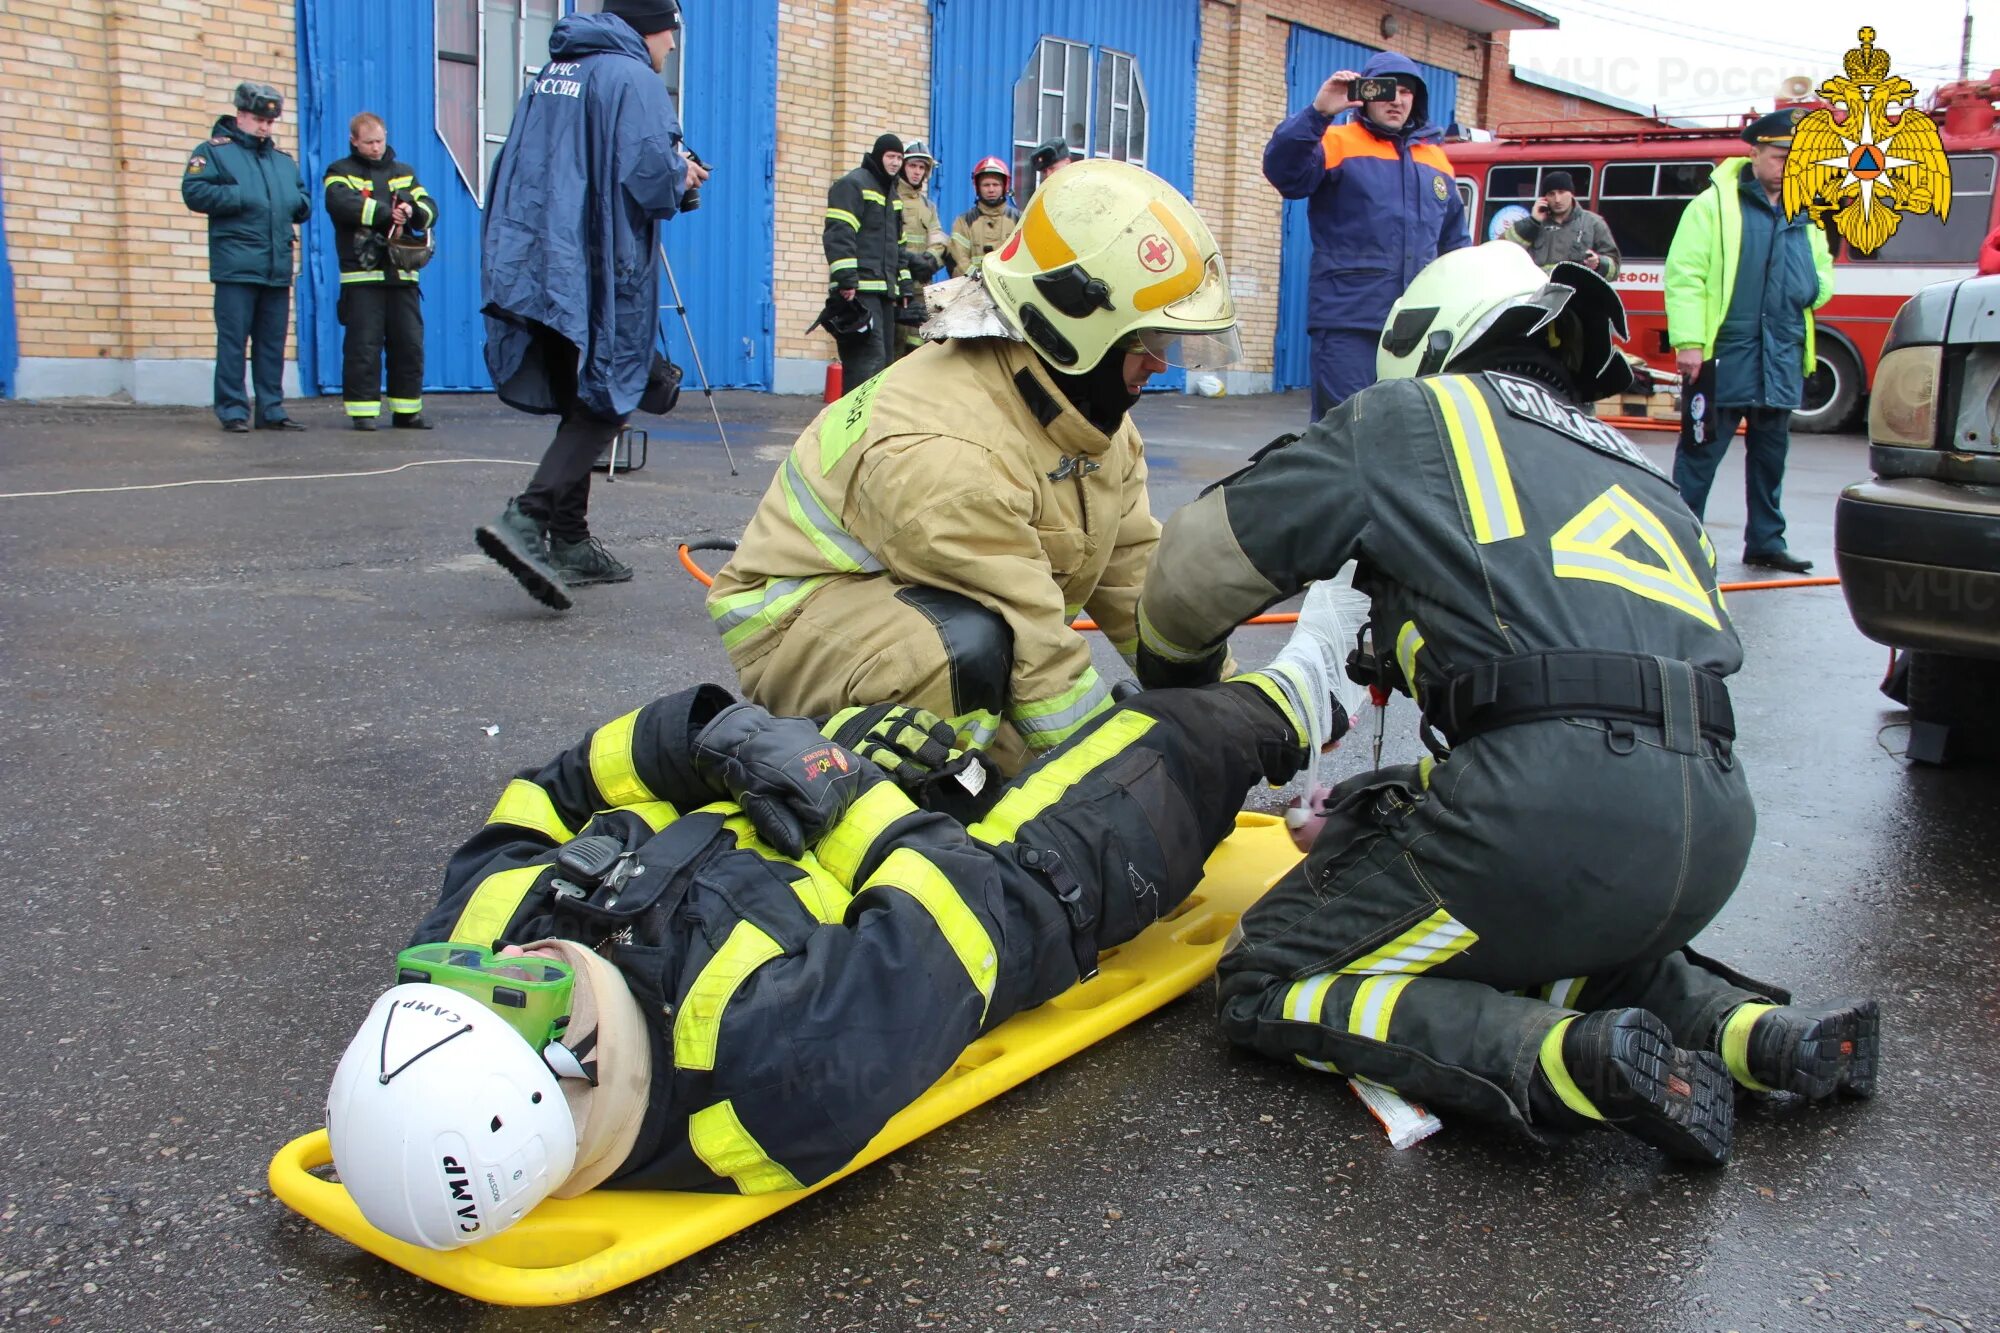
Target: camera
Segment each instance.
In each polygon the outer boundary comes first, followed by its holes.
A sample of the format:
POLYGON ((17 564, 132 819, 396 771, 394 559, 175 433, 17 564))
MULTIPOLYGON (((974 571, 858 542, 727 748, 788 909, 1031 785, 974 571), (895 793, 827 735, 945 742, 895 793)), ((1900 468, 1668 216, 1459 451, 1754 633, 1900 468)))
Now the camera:
POLYGON ((1354 85, 1353 99, 1363 102, 1393 102, 1397 96, 1398 81, 1394 78, 1370 77, 1358 79, 1354 85))
MULTIPOLYGON (((696 186, 685 191, 680 202, 679 211, 683 213, 695 211, 700 205, 700 187, 696 186)), ((683 153, 687 160, 697 165, 706 167, 706 163, 689 147, 684 142, 681 146, 683 153)))

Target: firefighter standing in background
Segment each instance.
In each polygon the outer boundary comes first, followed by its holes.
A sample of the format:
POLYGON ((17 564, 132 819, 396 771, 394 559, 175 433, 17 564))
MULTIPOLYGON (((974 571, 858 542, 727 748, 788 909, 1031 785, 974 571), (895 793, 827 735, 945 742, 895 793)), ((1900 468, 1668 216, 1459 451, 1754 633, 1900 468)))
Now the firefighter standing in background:
POLYGON ((825 409, 794 446, 708 596, 708 608, 749 697, 778 713, 817 715, 852 705, 898 702, 922 707, 949 719, 970 748, 992 747, 1004 772, 1071 737, 1111 706, 1110 687, 1093 666, 1090 645, 1069 623, 1086 608, 1128 661, 1136 648, 1139 584, 1159 531, 1149 506, 1143 445, 1128 415, 1147 379, 1172 364, 1225 365, 1239 354, 1226 275, 1214 238, 1189 204, 1167 183, 1135 166, 1105 160, 1068 169, 1035 196, 1018 230, 936 316, 947 341, 929 343, 825 409))
POLYGON ((898 358, 922 343, 918 329, 923 320, 924 304, 920 298, 921 291, 946 263, 948 239, 927 186, 936 164, 924 141, 913 139, 906 144, 895 193, 902 217, 902 259, 919 294, 918 299, 912 299, 898 326, 895 354, 898 358))
POLYGON ((1383 1083, 1425 1103, 1547 1135, 1613 1124, 1685 1160, 1718 1165, 1730 1154, 1735 1086, 1821 1098, 1873 1093, 1878 1039, 1873 1000, 1804 1009, 1686 948, 1736 891, 1756 823, 1724 679, 1741 667, 1742 649, 1716 589, 1714 550, 1669 480, 1626 439, 1577 407, 1623 389, 1631 373, 1612 340, 1626 328, 1616 293, 1589 269, 1563 262, 1545 276, 1520 247, 1503 240, 1437 259, 1391 311, 1376 384, 1172 517, 1144 588, 1140 676, 1147 685, 1194 683, 1217 674, 1227 632, 1247 616, 1356 560, 1385 674, 1419 703, 1433 758, 1350 778, 1322 806, 1326 823, 1304 862, 1249 911, 1219 967, 1220 1022, 1231 1039, 1278 1058, 1383 1083))
POLYGON ((867 319, 849 324, 855 331, 837 337, 844 385, 851 390, 876 375, 890 362, 896 334, 895 313, 907 293, 911 277, 902 260, 902 205, 894 193, 903 161, 903 144, 898 135, 887 133, 880 135, 860 166, 835 181, 828 191, 822 242, 828 265, 829 302, 856 302, 866 310, 867 319))
POLYGON ((341 285, 338 314, 344 330, 342 399, 353 428, 374 431, 381 409, 383 357, 387 355, 387 396, 395 428, 430 430, 422 412, 421 390, 424 367, 423 319, 417 270, 393 264, 388 242, 392 231, 430 233, 438 216, 437 206, 408 164, 398 161, 387 143, 385 123, 375 114, 363 111, 350 122, 351 155, 330 165, 324 177, 324 199, 335 233, 341 285))
POLYGON ((977 163, 972 174, 977 196, 974 205, 959 216, 954 223, 949 241, 953 273, 967 275, 989 254, 1004 244, 1018 223, 1020 215, 1009 198, 1011 179, 1006 163, 998 156, 988 156, 977 163))

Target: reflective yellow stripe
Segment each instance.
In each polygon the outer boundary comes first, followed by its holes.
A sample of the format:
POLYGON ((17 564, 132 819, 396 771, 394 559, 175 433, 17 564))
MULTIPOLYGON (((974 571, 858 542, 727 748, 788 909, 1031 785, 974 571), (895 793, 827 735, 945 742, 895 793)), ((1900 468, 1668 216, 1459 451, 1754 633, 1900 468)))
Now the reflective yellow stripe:
POLYGON ((1680 610, 1713 629, 1720 629, 1720 620, 1705 588, 1664 523, 1647 506, 1616 484, 1586 506, 1550 538, 1554 573, 1559 577, 1610 584, 1648 600, 1680 610), (1634 536, 1660 560, 1657 565, 1630 558, 1619 548, 1628 536, 1634 536))
POLYGON ((1564 1105, 1574 1112, 1587 1118, 1601 1121, 1606 1119, 1582 1092, 1567 1069, 1562 1056, 1562 1041, 1567 1028, 1576 1018, 1569 1017, 1556 1024, 1545 1036, 1539 1048, 1539 1063, 1552 1088, 1564 1105))
POLYGON ((595 730, 590 743, 589 763, 593 780, 606 807, 615 808, 658 799, 637 774, 633 749, 633 737, 639 710, 635 710, 595 730))
POLYGON ((1427 918, 1368 955, 1340 969, 1346 975, 1399 974, 1419 974, 1463 952, 1477 942, 1478 936, 1442 908, 1427 918))
POLYGON ((412 414, 422 411, 422 398, 408 399, 402 399, 390 397, 387 401, 391 411, 395 413, 406 414, 412 414))
POLYGON ((1086 667, 1070 687, 1055 697, 1015 704, 1008 709, 1008 715, 1031 748, 1048 750, 1070 738, 1092 719, 1114 706, 1109 686, 1092 667, 1086 667))
POLYGON ((832 575, 816 575, 808 578, 773 580, 753 589, 721 599, 710 605, 709 611, 727 649, 732 649, 746 639, 778 623, 832 575))
POLYGON ((842 258, 829 261, 829 271, 836 273, 858 267, 858 258, 842 258))
POLYGON ((1720 1042, 1720 1052, 1730 1075, 1741 1085, 1753 1091, 1772 1092, 1777 1090, 1753 1078, 1748 1065, 1748 1049, 1753 1027, 1760 1016, 1779 1006, 1766 1003, 1748 1002, 1739 1006, 1725 1023, 1720 1042))
POLYGON ((886 203, 885 196, 878 192, 863 188, 860 193, 864 201, 882 205, 886 203))
POLYGON ((363 226, 372 226, 377 207, 377 201, 371 197, 363 201, 360 218, 363 226))
POLYGON ((873 573, 885 567, 870 551, 842 528, 837 518, 827 510, 804 476, 795 455, 788 456, 778 473, 778 479, 790 518, 830 565, 843 572, 873 573))
MULTIPOLYGON (((1320 973, 1294 982, 1288 990, 1284 1004, 1284 1017, 1290 1021, 1311 1024, 1321 1024, 1323 1000, 1336 977, 1333 973, 1320 973)), ((1340 1072, 1332 1062, 1317 1060, 1301 1054, 1295 1054, 1295 1058, 1302 1066, 1323 1072, 1336 1073, 1340 1072)))
POLYGON ((1418 698, 1417 685, 1416 654, 1425 646, 1425 637, 1413 621, 1407 621, 1399 630, 1396 641, 1396 656, 1399 667, 1413 699, 1418 698))
POLYGON ((413 185, 415 180, 414 175, 404 175, 390 178, 387 183, 389 189, 393 191, 413 185))
POLYGON ((1243 683, 1255 687, 1272 701, 1292 726, 1295 734, 1302 740, 1310 735, 1310 731, 1304 719, 1299 717, 1284 690, 1269 676, 1260 671, 1232 677, 1227 683, 1243 683))
POLYGON ((1464 376, 1445 376, 1419 380, 1439 403, 1477 543, 1485 544, 1522 536, 1526 530, 1501 442, 1481 393, 1464 376))
POLYGON ((1575 1001, 1588 978, 1582 977, 1572 977, 1551 982, 1544 988, 1543 997, 1553 1006, 1564 1009, 1576 1009, 1575 1001))
POLYGON ((509 923, 539 876, 551 868, 546 865, 531 865, 498 872, 483 879, 469 898, 448 939, 453 943, 475 944, 489 947, 503 936, 509 923))
POLYGON ((818 843, 814 852, 820 865, 843 885, 852 886, 870 848, 892 823, 916 811, 918 807, 893 782, 883 781, 870 788, 852 805, 844 816, 818 843))
POLYGON ((882 280, 864 279, 857 284, 858 290, 866 292, 888 292, 888 283, 882 280))
POLYGON ((343 406, 346 414, 351 418, 372 418, 379 417, 381 410, 381 405, 379 401, 361 403, 353 402, 344 402, 343 406))
POLYGON ((1093 770, 1121 753, 1154 726, 1154 718, 1128 709, 1111 717, 1091 735, 1054 760, 1036 766, 1014 785, 986 817, 968 829, 972 836, 990 844, 1012 840, 1021 826, 1041 813, 1093 770))
POLYGON ((828 207, 825 213, 825 217, 830 220, 843 222, 858 232, 860 224, 858 218, 853 214, 843 209, 828 207))
POLYGON ((576 835, 564 822, 547 790, 525 779, 516 778, 511 781, 488 817, 487 824, 508 824, 537 833, 557 844, 568 841, 576 835))
POLYGON ((343 271, 340 275, 340 283, 344 285, 348 284, 380 282, 385 280, 387 274, 378 270, 363 270, 359 271, 343 271))
POLYGON ((1379 1042, 1386 1042, 1393 1009, 1402 991, 1414 978, 1410 976, 1373 976, 1360 983, 1350 1007, 1348 1029, 1351 1033, 1379 1042))
POLYGON ((1161 634, 1153 623, 1142 597, 1138 613, 1139 641, 1153 654, 1170 663, 1184 664, 1200 660, 1212 653, 1213 649, 1197 649, 1182 647, 1161 634))
POLYGON ((670 802, 654 800, 628 804, 620 808, 643 819, 655 834, 678 818, 678 811, 670 802))
POLYGON ((924 906, 982 998, 982 1023, 997 981, 998 959, 992 937, 943 872, 919 853, 909 848, 898 848, 890 853, 877 873, 869 879, 865 888, 891 887, 902 891, 924 906))
POLYGON ((759 967, 784 953, 781 946, 769 934, 747 921, 738 921, 721 947, 696 976, 673 1022, 674 1062, 679 1069, 713 1071, 723 1012, 739 986, 759 967))
POLYGON ((732 1180, 742 1194, 754 1194, 802 1188, 796 1178, 767 1154, 740 1121, 730 1100, 724 1100, 694 1113, 688 1120, 689 1143, 695 1152, 716 1176, 732 1180))
POLYGON ((802 873, 788 878, 788 886, 808 915, 821 924, 839 924, 854 896, 845 882, 839 880, 819 862, 811 849, 799 858, 789 857, 762 841, 750 820, 733 803, 719 802, 702 809, 724 815, 724 827, 736 837, 738 846, 754 852, 767 861, 794 867, 802 873))

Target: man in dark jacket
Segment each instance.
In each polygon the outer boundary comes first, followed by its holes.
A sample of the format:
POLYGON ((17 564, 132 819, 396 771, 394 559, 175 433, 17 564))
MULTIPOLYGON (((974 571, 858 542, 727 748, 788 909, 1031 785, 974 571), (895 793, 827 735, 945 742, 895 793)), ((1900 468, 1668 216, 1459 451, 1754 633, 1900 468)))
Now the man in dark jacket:
POLYGON ((237 85, 233 100, 237 114, 218 118, 209 138, 192 149, 181 182, 181 195, 188 209, 208 216, 209 258, 217 336, 213 407, 225 430, 244 433, 251 428, 244 383, 246 341, 250 347, 258 429, 297 431, 306 429, 286 415, 282 401, 284 357, 294 270, 294 226, 309 216, 309 201, 294 158, 275 146, 271 135, 283 109, 283 97, 269 84, 246 82, 237 85))
MULTIPOLYGON (((1285 198, 1306 199, 1313 246, 1308 302, 1314 421, 1375 379, 1376 342, 1390 307, 1431 259, 1469 243, 1465 213, 1448 158, 1438 144, 1443 124, 1433 124, 1427 89, 1412 60, 1393 51, 1372 56, 1360 75, 1343 69, 1325 81, 1312 103, 1276 127, 1264 153, 1264 174, 1285 198), (1355 96, 1359 79, 1394 80, 1392 100, 1362 102, 1355 96), (1344 124, 1333 123, 1338 114, 1358 108, 1360 113, 1344 124)), ((1437 119, 1448 123, 1452 109, 1444 108, 1437 119)))
POLYGON ((325 205, 335 233, 341 288, 338 312, 344 331, 343 405, 355 429, 373 431, 380 413, 384 352, 387 356, 387 393, 395 428, 431 429, 422 415, 424 330, 417 269, 394 264, 387 242, 393 231, 430 234, 438 215, 437 205, 409 165, 397 160, 386 139, 386 126, 379 116, 363 111, 350 124, 351 155, 329 165, 324 177, 325 205))
POLYGON ((1269 668, 1198 691, 1152 691, 1109 713, 997 794, 969 827, 925 800, 956 783, 946 723, 898 724, 903 708, 848 710, 821 731, 806 719, 776 718, 709 685, 664 698, 608 724, 507 787, 482 830, 454 856, 413 944, 451 941, 470 959, 489 948, 565 964, 576 974, 564 1025, 520 1033, 473 987, 462 993, 410 977, 379 999, 338 1066, 327 1101, 331 1149, 343 1183, 372 1225, 411 1244, 448 1250, 501 1232, 551 1194, 567 1198, 596 1187, 753 1194, 809 1188, 844 1168, 899 1111, 947 1073, 974 1038, 1097 973, 1097 958, 1186 902, 1252 783, 1287 779, 1326 730, 1335 660, 1308 634, 1269 668), (454 1142, 452 1166, 480 1184, 456 1197, 440 1187, 435 1145, 454 1142))
POLYGON ((1823 1099, 1874 1091, 1878 1008, 1868 999, 1804 1008, 1687 947, 1732 896, 1749 855, 1756 822, 1725 679, 1742 665, 1742 647, 1717 591, 1713 549, 1667 478, 1627 439, 1580 408, 1628 385, 1631 372, 1613 344, 1626 325, 1616 292, 1588 269, 1563 262, 1546 276, 1516 244, 1499 241, 1440 257, 1394 308, 1381 355, 1382 381, 1176 513, 1165 529, 1141 599, 1139 677, 1149 686, 1211 680, 1226 654, 1225 635, 1246 616, 1353 561, 1371 604, 1373 675, 1417 701, 1430 754, 1419 764, 1356 775, 1318 804, 1325 821, 1304 862, 1247 912, 1219 970, 1220 1022, 1231 1039, 1293 1064, 1370 1079, 1434 1107, 1548 1136, 1614 1126, 1686 1160, 1718 1165, 1730 1155, 1735 1088, 1823 1099))
POLYGON ((502 400, 522 411, 561 417, 561 423, 527 489, 510 501, 499 520, 477 530, 477 543, 539 601, 560 611, 572 606, 565 585, 628 581, 633 574, 590 534, 587 521, 591 467, 645 394, 656 354, 659 258, 655 223, 676 214, 686 191, 706 180, 707 169, 684 156, 676 110, 658 75, 675 44, 680 15, 674 0, 607 0, 600 14, 576 14, 558 21, 549 41, 551 60, 527 86, 494 171, 481 235, 487 366, 502 400))
POLYGON ((894 334, 894 311, 913 288, 911 276, 901 261, 902 206, 893 189, 903 160, 903 143, 896 134, 882 134, 860 166, 835 181, 828 190, 822 241, 828 268, 829 301, 855 302, 865 309, 868 317, 854 333, 837 337, 845 389, 850 392, 885 368, 891 359, 894 334))

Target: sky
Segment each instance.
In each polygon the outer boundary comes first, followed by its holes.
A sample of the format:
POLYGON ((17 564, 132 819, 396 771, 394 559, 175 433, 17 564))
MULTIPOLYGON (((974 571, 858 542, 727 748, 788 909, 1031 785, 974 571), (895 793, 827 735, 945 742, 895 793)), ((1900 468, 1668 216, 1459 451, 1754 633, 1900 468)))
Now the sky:
MULTIPOLYGON (((1856 45, 1855 34, 1864 25, 1876 28, 1875 45, 1890 55, 1892 72, 1910 80, 1925 98, 1938 83, 1956 78, 1966 0, 1814 0, 1675 0, 1672 4, 1636 5, 1624 0, 1525 0, 1561 20, 1553 32, 1516 31, 1512 37, 1513 64, 1682 116, 1724 115, 1751 109, 1769 110, 1785 77, 1803 73, 1817 82, 1840 71, 1843 53, 1856 45)), ((2000 65, 2000 0, 1973 0, 1972 74, 1977 78, 2000 65)))

